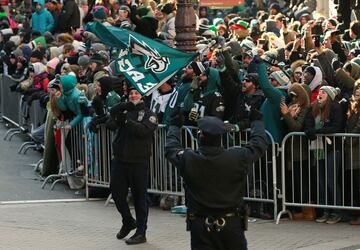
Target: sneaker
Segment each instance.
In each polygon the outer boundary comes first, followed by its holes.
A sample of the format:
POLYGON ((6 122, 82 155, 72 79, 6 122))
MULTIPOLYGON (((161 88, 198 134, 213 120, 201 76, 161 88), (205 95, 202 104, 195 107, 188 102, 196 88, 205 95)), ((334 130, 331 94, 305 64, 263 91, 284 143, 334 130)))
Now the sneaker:
POLYGON ((326 222, 328 224, 335 224, 341 221, 342 218, 340 216, 333 214, 332 214, 326 222))
POLYGON ((326 213, 324 213, 321 217, 316 219, 316 222, 320 223, 324 223, 329 219, 329 215, 326 213))

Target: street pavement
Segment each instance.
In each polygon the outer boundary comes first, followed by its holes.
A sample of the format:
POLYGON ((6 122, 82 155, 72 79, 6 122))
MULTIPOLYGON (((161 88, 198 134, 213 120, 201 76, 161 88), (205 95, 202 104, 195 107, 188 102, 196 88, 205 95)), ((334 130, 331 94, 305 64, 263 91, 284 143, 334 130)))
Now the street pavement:
POLYGON ((31 149, 25 154, 18 154, 18 151, 22 143, 29 139, 23 136, 14 136, 11 141, 5 141, 3 139, 7 130, 4 123, 0 123, 0 197, 0 201, 23 200, 59 199, 83 198, 82 192, 79 192, 69 189, 67 185, 57 184, 53 191, 49 191, 51 185, 47 185, 44 190, 40 188, 42 181, 40 177, 33 172, 34 166, 30 165, 37 163, 42 157, 41 153, 31 149))
MULTIPOLYGON (((1 140, 5 132, 4 126, 0 125, 0 250, 65 249, 73 250, 92 249, 116 249, 177 250, 190 249, 190 236, 185 230, 185 217, 155 208, 151 208, 150 211, 147 236, 148 242, 137 246, 127 246, 123 240, 117 240, 115 236, 121 225, 121 221, 114 204, 104 207, 105 201, 84 201, 83 193, 70 190, 65 184, 58 184, 54 191, 50 191, 48 186, 45 190, 40 189, 41 179, 34 173, 32 167, 28 165, 36 162, 42 157, 38 152, 30 151, 25 155, 16 154, 18 149, 23 140, 15 136, 11 142, 1 140), (65 200, 70 198, 72 202, 65 200)), ((278 226, 271 221, 255 219, 257 221, 249 223, 249 229, 246 233, 250 249, 312 249, 316 250, 345 249, 351 250, 360 249, 360 227, 341 223, 334 225, 321 224, 313 222, 282 220, 278 226)))

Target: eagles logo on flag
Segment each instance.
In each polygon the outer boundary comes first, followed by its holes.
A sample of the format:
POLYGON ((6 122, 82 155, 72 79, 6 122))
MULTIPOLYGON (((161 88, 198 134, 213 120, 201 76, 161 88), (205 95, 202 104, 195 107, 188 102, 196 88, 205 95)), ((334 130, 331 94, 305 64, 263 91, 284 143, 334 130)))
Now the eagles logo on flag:
POLYGON ((131 35, 129 35, 129 49, 130 53, 141 56, 146 56, 147 58, 144 66, 146 70, 150 70, 154 73, 162 73, 167 70, 168 66, 170 63, 169 58, 165 57, 163 57, 159 54, 157 50, 153 49, 143 42, 138 41, 136 38, 131 35))

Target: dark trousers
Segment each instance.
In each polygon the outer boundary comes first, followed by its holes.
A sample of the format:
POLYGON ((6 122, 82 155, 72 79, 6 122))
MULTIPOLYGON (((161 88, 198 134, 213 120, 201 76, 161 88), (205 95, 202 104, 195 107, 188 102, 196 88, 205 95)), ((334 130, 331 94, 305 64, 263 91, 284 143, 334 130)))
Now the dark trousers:
POLYGON ((112 159, 112 165, 110 186, 111 194, 116 206, 122 217, 124 225, 129 225, 134 220, 131 214, 127 200, 129 187, 132 193, 136 216, 137 233, 145 234, 147 226, 148 211, 147 196, 147 189, 149 165, 148 162, 138 163, 129 163, 123 162, 117 159, 112 159))
POLYGON ((319 200, 320 204, 338 205, 342 205, 341 184, 341 161, 340 152, 338 151, 336 152, 332 151, 328 152, 326 166, 325 165, 325 161, 319 161, 319 200), (336 201, 335 199, 336 196, 336 201))
POLYGON ((224 228, 219 232, 214 231, 208 232, 205 225, 205 218, 197 218, 193 220, 189 221, 190 232, 191 236, 191 249, 194 250, 247 250, 247 243, 243 229, 242 224, 242 219, 239 217, 232 217, 230 218, 225 218, 226 224, 224 228))

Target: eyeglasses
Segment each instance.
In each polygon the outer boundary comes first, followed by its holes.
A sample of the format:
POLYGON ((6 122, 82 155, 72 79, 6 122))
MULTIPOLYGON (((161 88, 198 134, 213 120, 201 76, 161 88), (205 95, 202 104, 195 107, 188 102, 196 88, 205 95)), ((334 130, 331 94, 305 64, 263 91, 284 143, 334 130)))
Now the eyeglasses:
POLYGON ((302 75, 302 72, 294 72, 294 74, 301 75, 302 75))

